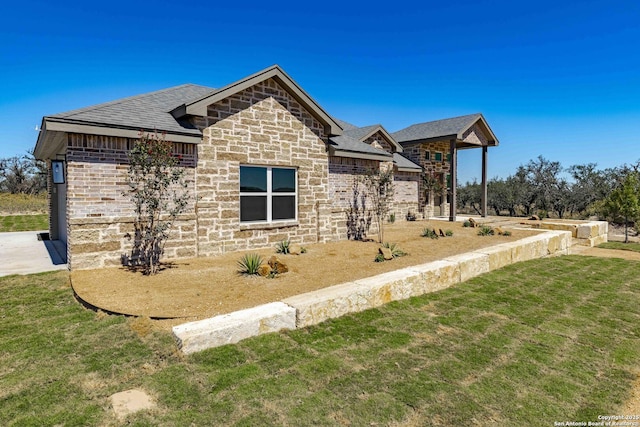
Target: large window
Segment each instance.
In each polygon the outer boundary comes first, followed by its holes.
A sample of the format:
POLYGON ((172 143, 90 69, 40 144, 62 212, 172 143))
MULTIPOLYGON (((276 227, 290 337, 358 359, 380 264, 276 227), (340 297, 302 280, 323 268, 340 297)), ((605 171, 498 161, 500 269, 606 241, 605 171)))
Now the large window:
POLYGON ((262 167, 253 166, 240 166, 240 222, 268 222, 290 220, 296 220, 297 214, 296 170, 292 168, 262 167))

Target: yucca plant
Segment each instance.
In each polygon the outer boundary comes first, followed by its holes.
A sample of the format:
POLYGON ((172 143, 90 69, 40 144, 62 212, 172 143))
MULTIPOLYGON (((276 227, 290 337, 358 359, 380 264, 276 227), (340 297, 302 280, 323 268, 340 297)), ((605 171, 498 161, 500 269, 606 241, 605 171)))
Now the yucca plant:
POLYGON ((453 231, 449 229, 448 229, 446 230, 445 231, 445 236, 449 237, 453 236, 453 231))
POLYGON ((471 222, 467 220, 466 219, 463 223, 463 227, 467 228, 472 226, 471 222))
POLYGON ((390 243, 388 242, 383 244, 383 247, 388 248, 391 252, 392 256, 395 258, 407 255, 407 253, 400 249, 395 243, 390 243))
POLYGON ((249 253, 242 256, 240 260, 237 261, 238 267, 238 272, 242 274, 249 275, 257 275, 259 267, 263 264, 263 258, 259 254, 255 253, 249 253))
POLYGON ((424 228, 421 234, 422 237, 427 237, 433 239, 438 239, 439 237, 437 233, 434 229, 424 228))
POLYGON ((487 236, 494 235, 494 231, 492 227, 486 225, 482 225, 484 226, 481 226, 477 234, 479 235, 477 236, 487 236))
POLYGON ((290 253, 290 241, 288 240, 284 240, 276 244, 276 252, 278 253, 285 254, 285 255, 290 253))

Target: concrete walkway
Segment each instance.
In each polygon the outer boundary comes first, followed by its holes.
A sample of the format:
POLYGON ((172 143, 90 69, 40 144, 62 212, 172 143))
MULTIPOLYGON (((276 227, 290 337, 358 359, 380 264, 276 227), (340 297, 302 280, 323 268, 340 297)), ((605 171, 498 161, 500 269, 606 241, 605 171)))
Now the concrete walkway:
POLYGON ((28 231, 26 232, 10 232, 0 233, 0 276, 5 276, 15 274, 29 274, 57 270, 67 270, 67 265, 64 256, 64 250, 60 250, 60 242, 44 240, 44 241, 38 240, 38 235, 47 231, 28 231))

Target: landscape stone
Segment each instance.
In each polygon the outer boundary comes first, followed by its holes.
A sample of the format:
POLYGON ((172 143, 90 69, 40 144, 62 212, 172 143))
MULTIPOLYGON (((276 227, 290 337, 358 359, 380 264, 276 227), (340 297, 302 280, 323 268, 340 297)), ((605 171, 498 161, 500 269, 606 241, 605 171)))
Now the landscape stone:
POLYGON ((288 266, 275 256, 272 256, 268 261, 268 263, 271 268, 272 272, 276 274, 280 274, 288 272, 288 266))
POLYGON ((292 245, 289 250, 289 254, 294 255, 300 255, 301 253, 301 247, 298 245, 292 245))
POLYGON ((269 276, 271 274, 272 270, 271 266, 267 264, 263 264, 259 266, 257 271, 259 276, 265 277, 269 276))
POLYGON ((393 255, 391 249, 384 247, 380 247, 379 249, 379 253, 383 256, 385 260, 389 260, 393 259, 393 255))

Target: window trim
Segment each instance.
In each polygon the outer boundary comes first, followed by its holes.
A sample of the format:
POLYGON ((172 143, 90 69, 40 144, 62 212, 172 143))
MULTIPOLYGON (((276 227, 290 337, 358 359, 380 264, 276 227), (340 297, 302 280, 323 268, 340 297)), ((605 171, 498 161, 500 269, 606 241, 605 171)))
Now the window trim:
POLYGON ((437 151, 436 151, 434 157, 434 161, 438 162, 442 162, 443 156, 443 152, 437 151))
POLYGON ((244 221, 242 219, 241 203, 239 203, 238 219, 241 225, 262 224, 274 224, 298 222, 298 176, 296 167, 286 166, 274 166, 241 164, 239 168, 249 167, 266 169, 266 192, 246 192, 240 191, 241 183, 240 172, 239 175, 239 201, 244 196, 263 196, 267 198, 266 213, 266 220, 244 221), (295 188, 295 192, 274 192, 272 187, 273 181, 273 169, 285 169, 294 171, 295 188), (273 198, 279 196, 294 196, 294 218, 273 219, 273 198))

